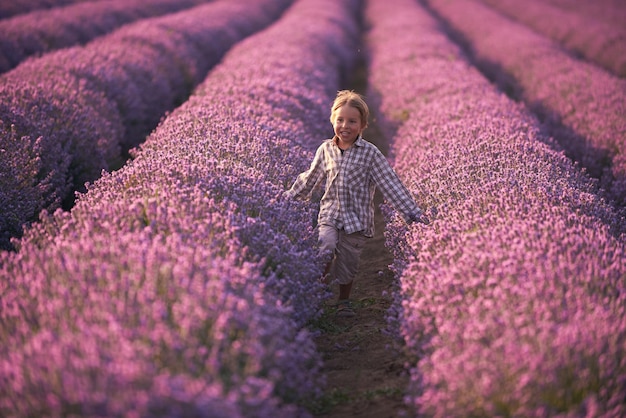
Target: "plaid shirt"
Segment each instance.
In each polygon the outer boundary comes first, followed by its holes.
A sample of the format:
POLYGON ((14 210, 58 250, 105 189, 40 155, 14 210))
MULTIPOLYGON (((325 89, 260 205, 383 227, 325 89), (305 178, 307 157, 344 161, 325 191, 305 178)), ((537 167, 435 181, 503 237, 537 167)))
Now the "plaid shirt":
POLYGON ((325 181, 325 190, 320 202, 320 211, 317 223, 334 226, 339 229, 343 229, 348 233, 362 231, 365 236, 372 237, 374 233, 374 193, 378 186, 386 200, 390 201, 395 208, 401 212, 407 221, 413 220, 422 213, 410 193, 400 180, 378 148, 360 136, 351 147, 342 153, 334 138, 324 141, 317 150, 309 169, 299 175, 290 189, 285 194, 290 197, 309 197, 314 190, 325 181))

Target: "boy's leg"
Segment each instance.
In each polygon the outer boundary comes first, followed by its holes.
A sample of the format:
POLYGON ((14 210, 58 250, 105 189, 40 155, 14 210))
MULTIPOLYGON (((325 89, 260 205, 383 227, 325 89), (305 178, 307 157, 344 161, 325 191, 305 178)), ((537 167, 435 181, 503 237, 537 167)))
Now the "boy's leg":
POLYGON ((318 232, 319 248, 320 253, 323 257, 327 257, 328 261, 326 265, 321 279, 324 284, 329 284, 334 278, 334 268, 335 255, 338 238, 338 232, 335 227, 327 225, 318 225, 318 232))
POLYGON ((339 284, 339 301, 349 299, 354 278, 358 270, 361 254, 365 243, 366 237, 360 232, 350 234, 340 231, 338 241, 336 253, 336 274, 339 284))
POLYGON ((339 295, 338 299, 341 300, 348 300, 350 295, 353 282, 353 281, 347 284, 340 284, 339 287, 339 295))

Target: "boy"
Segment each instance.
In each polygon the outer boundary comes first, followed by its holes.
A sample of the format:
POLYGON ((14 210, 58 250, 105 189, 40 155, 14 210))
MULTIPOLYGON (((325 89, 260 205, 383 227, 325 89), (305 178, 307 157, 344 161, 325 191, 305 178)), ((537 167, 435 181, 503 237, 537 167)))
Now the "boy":
POLYGON ((317 150, 309 169, 299 175, 290 189, 284 194, 288 197, 303 198, 309 195, 316 185, 325 181, 325 190, 320 202, 318 221, 320 252, 328 255, 329 261, 326 266, 323 279, 328 285, 334 278, 339 282, 338 316, 354 316, 349 300, 354 278, 357 272, 360 256, 366 239, 374 236, 374 195, 377 186, 383 195, 404 217, 407 222, 429 222, 378 148, 360 136, 368 123, 369 109, 362 96, 352 91, 344 90, 338 92, 331 109, 330 119, 334 130, 334 137, 323 142, 317 150))

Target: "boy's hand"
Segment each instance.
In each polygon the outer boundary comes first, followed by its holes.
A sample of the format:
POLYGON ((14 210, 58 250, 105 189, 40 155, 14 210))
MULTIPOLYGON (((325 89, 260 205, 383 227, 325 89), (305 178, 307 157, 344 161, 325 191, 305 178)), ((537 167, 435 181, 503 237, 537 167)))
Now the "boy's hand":
POLYGON ((424 213, 420 212, 415 214, 410 218, 411 223, 421 223, 427 225, 431 222, 429 220, 428 218, 424 213))

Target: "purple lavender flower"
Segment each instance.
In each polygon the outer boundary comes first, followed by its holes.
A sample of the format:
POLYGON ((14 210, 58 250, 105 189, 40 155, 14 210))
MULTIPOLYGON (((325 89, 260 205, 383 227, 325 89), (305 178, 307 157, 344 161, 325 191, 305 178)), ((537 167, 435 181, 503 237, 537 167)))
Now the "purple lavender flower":
POLYGON ((626 201, 625 159, 626 136, 626 80, 617 77, 592 64, 576 59, 566 52, 557 44, 526 27, 503 16, 481 3, 470 0, 449 1, 429 0, 428 4, 457 35, 463 37, 463 43, 475 62, 506 91, 521 99, 544 120, 551 133, 569 156, 580 164, 593 176, 599 179, 608 196, 622 207, 626 201))
POLYGON ((52 1, 46 0, 23 0, 18 2, 3 2, 0 6, 0 18, 5 18, 30 12, 36 10, 49 9, 65 5, 84 2, 95 2, 95 0, 56 0, 52 1))
POLYGON ((597 184, 572 163, 543 131, 537 118, 499 92, 468 62, 460 48, 451 42, 434 18, 414 1, 398 1, 369 4, 366 15, 371 28, 367 39, 370 50, 370 93, 380 111, 379 121, 390 136, 394 167, 425 207, 437 207, 437 215, 430 226, 406 226, 398 214, 386 208, 389 221, 386 238, 395 258, 393 268, 400 283, 389 319, 417 360, 412 369, 410 402, 420 414, 431 416, 624 416, 625 368, 623 349, 626 343, 626 301, 623 291, 626 277, 624 219, 600 197, 597 184))
POLYGON ((4 72, 13 68, 30 56, 40 55, 53 50, 80 44, 84 44, 121 26, 140 19, 172 13, 204 3, 207 0, 176 0, 124 1, 116 0, 104 2, 83 2, 50 9, 38 10, 0 21, 0 33, 4 34, 0 40, 0 72, 4 72))
POLYGON ((0 386, 0 413, 10 415, 155 415, 291 417, 309 415, 300 405, 322 390, 321 359, 306 324, 317 315, 324 292, 317 279, 322 269, 310 220, 311 205, 279 198, 289 182, 306 167, 318 142, 325 138, 321 127, 340 81, 356 58, 358 1, 299 0, 268 28, 236 44, 182 105, 171 112, 139 148, 132 150, 133 159, 121 169, 105 174, 80 194, 71 212, 44 213, 41 221, 29 227, 14 253, 0 253, 0 381, 12 383, 0 386))
MULTIPOLYGON (((53 211, 61 206, 67 209, 73 204, 75 192, 84 192, 86 183, 98 178, 102 171, 119 168, 131 148, 142 142, 167 111, 180 104, 233 44, 275 20, 288 4, 287 0, 279 2, 267 0, 263 2, 217 2, 162 17, 142 20, 96 40, 86 46, 63 49, 26 62, 0 77, 0 96, 2 100, 2 122, 7 126, 15 125, 19 135, 30 137, 33 141, 41 137, 39 147, 31 151, 32 158, 41 160, 40 171, 12 193, 20 200, 37 199, 38 189, 52 187, 46 194, 54 195, 54 199, 43 198, 35 203, 33 211, 12 212, 11 231, 2 231, 1 236, 21 236, 21 225, 34 221, 42 209, 53 211)), ((0 156, 0 170, 14 163, 0 156)), ((0 245, 4 248, 10 247, 5 240, 0 245)), ((4 206, 0 212, 10 213, 4 206)))
POLYGON ((626 31, 623 24, 626 14, 622 6, 616 2, 597 2, 607 8, 601 15, 595 15, 587 12, 584 5, 580 2, 560 5, 542 1, 526 1, 523 8, 519 6, 523 3, 506 0, 498 1, 492 0, 480 0, 511 18, 524 24, 558 42, 570 50, 603 67, 619 77, 626 77, 626 31), (612 21, 620 16, 622 20, 612 21))

